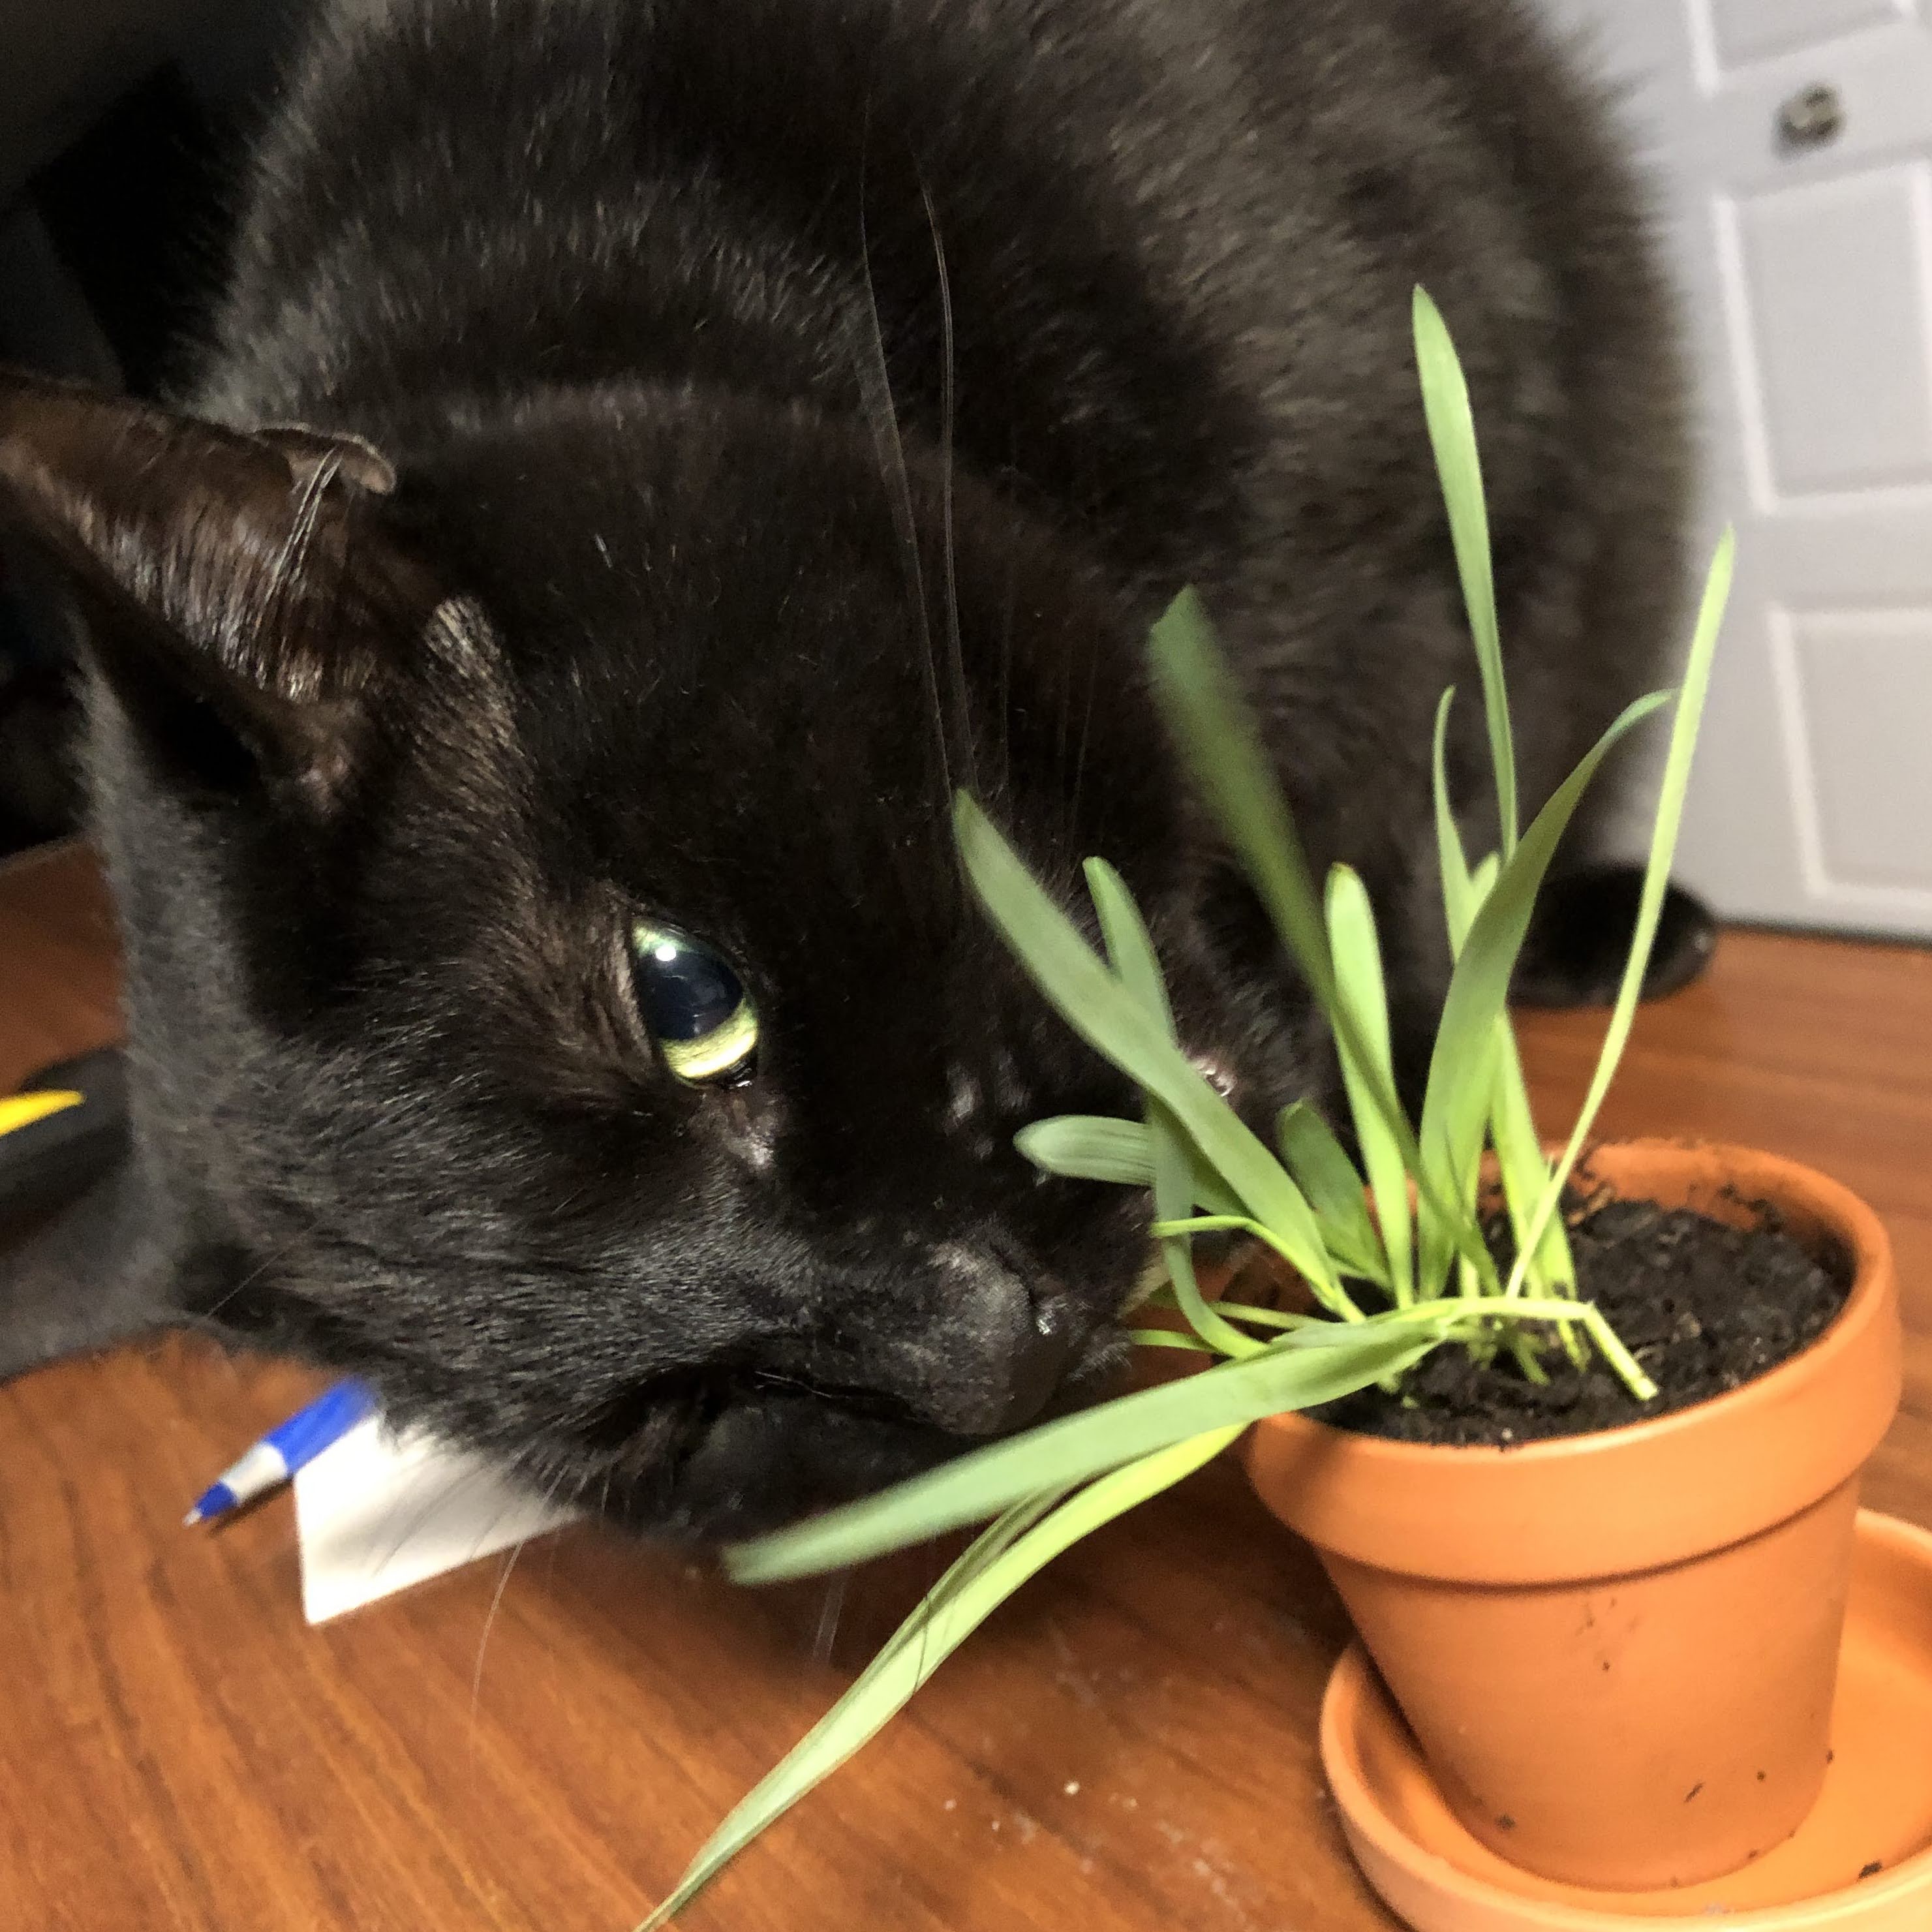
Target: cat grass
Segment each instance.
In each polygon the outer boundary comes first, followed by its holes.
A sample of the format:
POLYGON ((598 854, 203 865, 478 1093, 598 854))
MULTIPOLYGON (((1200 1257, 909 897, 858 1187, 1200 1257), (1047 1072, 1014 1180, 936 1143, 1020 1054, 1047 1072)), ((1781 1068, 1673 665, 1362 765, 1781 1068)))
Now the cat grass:
POLYGON ((1186 1319, 1186 1330, 1134 1330, 1136 1341, 1211 1358, 1200 1372, 1042 1425, 866 1499, 728 1551, 727 1569, 742 1582, 768 1582, 848 1566, 962 1526, 992 1520, 832 1709, 728 1817, 640 1932, 663 1925, 758 1835, 870 1739, 994 1607, 1073 1542, 1200 1468, 1264 1416, 1318 1406, 1377 1383, 1388 1388, 1438 1347, 1510 1352, 1532 1380, 1552 1337, 1576 1360, 1594 1348, 1622 1378, 1635 1415, 1658 1392, 1594 1304, 1579 1299, 1559 1204, 1627 1043, 1661 913, 1732 564, 1727 532, 1708 576, 1680 687, 1628 706, 1526 826, 1522 825, 1477 441, 1464 377, 1442 317, 1418 288, 1412 318, 1422 395, 1477 659, 1495 788, 1499 849, 1471 864, 1448 792, 1444 749, 1454 691, 1442 694, 1433 740, 1434 814, 1444 922, 1455 959, 1417 1120, 1398 1099, 1375 911, 1360 878, 1338 865, 1318 890, 1288 809, 1197 596, 1184 591, 1153 629, 1150 650, 1157 690, 1192 772, 1335 1036, 1360 1163, 1306 1102, 1283 1110, 1271 1148, 1242 1120, 1183 1051, 1147 926, 1119 875, 1098 858, 1084 872, 1102 943, 1096 949, 969 796, 956 801, 955 831, 964 872, 987 915, 1061 1018, 1142 1091, 1138 1120, 1066 1115, 1034 1124, 1017 1138, 1020 1151, 1047 1173, 1146 1190, 1167 1280, 1156 1296, 1186 1319), (1536 1127, 1506 1003, 1511 974, 1557 845, 1606 756, 1636 726, 1669 706, 1673 713, 1632 944, 1589 1089, 1560 1154, 1550 1159, 1536 1127), (1203 1296, 1192 1264, 1195 1238, 1233 1232, 1265 1244, 1304 1280, 1321 1312, 1305 1316, 1203 1296), (1515 1240, 1507 1274, 1484 1239, 1479 1194, 1485 1159, 1492 1160, 1515 1240))

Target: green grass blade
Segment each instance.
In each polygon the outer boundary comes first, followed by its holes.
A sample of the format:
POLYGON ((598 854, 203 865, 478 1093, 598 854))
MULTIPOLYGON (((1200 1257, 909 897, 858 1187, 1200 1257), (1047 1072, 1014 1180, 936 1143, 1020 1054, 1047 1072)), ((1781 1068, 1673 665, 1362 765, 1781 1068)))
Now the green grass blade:
POLYGON ((1324 1010, 1331 1001, 1333 973, 1319 898, 1297 830, 1246 705, 1213 638, 1213 627, 1195 590, 1184 589, 1152 628, 1150 662, 1166 700, 1164 712, 1181 740, 1190 771, 1232 842, 1302 974, 1324 1010))
POLYGON ((767 1582, 848 1566, 991 1516, 1020 1496, 1087 1479, 1207 1430, 1245 1424, 1273 1414, 1318 1404, 1402 1372, 1435 1346, 1452 1316, 1446 1309, 1442 1322, 1395 1324, 1383 1317, 1357 1324, 1316 1322, 1290 1331, 1262 1354, 1220 1364, 1183 1380, 1124 1396, 1090 1411, 1056 1420, 974 1452, 870 1498, 842 1506, 791 1527, 727 1550, 727 1570, 740 1582, 767 1582))
MULTIPOLYGON (((1460 1199, 1465 1184, 1473 1186, 1474 1150, 1479 1151, 1492 1099, 1496 1021, 1504 1013, 1510 980, 1544 874, 1574 810, 1609 751, 1636 724, 1664 701, 1659 694, 1632 704, 1610 727, 1552 796, 1497 874, 1494 885, 1477 912, 1452 976, 1431 1060, 1420 1137, 1424 1162, 1440 1188, 1454 1187, 1460 1199)), ((1494 1271, 1486 1249, 1477 1267, 1486 1286, 1494 1271)))
POLYGON ((1066 1115, 1049 1118, 1031 1124, 1015 1136, 1015 1148, 1034 1166, 1054 1175, 1150 1188, 1153 1182, 1153 1157, 1148 1129, 1141 1123, 1102 1116, 1066 1115))
POLYGON ((1275 1232, 1316 1291, 1334 1298, 1340 1293, 1312 1212, 1294 1184, 1268 1150, 1090 948, 1069 918, 1044 891, 974 801, 962 794, 956 803, 956 835, 964 870, 991 918, 1034 981, 1071 1028, 1167 1108, 1208 1163, 1255 1216, 1275 1232))
POLYGON ((1083 868, 1112 964, 1124 988, 1162 1028, 1171 1040, 1174 1037, 1172 1012, 1156 951, 1140 911, 1116 869, 1103 860, 1089 859, 1083 868))
MULTIPOLYGON (((1438 704, 1432 742, 1432 776, 1439 872, 1451 958, 1459 958, 1475 914, 1491 889, 1499 866, 1498 854, 1490 854, 1472 875, 1449 794, 1447 776, 1447 730, 1455 691, 1451 686, 1438 704)), ((1438 1216, 1430 1214, 1424 1222, 1418 1275, 1426 1294, 1442 1281, 1456 1244, 1438 1216)), ((1458 1207, 1473 1210, 1480 1150, 1479 1144, 1461 1156, 1470 1170, 1462 1175, 1444 1171, 1431 1192, 1447 1192, 1458 1196, 1458 1207)), ((1466 1253, 1461 1274, 1465 1288, 1480 1285, 1480 1276, 1466 1253)))
POLYGON ((1285 1162, 1310 1202, 1330 1251, 1342 1268, 1385 1288, 1390 1288, 1388 1259, 1366 1203, 1366 1184, 1334 1132, 1310 1102, 1298 1101, 1282 1111, 1276 1131, 1285 1162))
POLYGON ((1349 868, 1338 866, 1330 872, 1325 911, 1336 979, 1337 1004, 1353 1023, 1337 1030, 1337 1044, 1346 1089, 1375 1202, 1392 1294, 1399 1306, 1413 1300, 1415 1292, 1408 1163, 1402 1143, 1390 1131, 1374 1100, 1378 1087, 1394 1090, 1394 1080, 1385 986, 1373 913, 1360 876, 1349 868), (1351 1035, 1366 1049, 1366 1062, 1348 1043, 1351 1035))
POLYGON ((1536 1128, 1526 1080, 1512 1026, 1507 1012, 1498 1017, 1490 1129, 1507 1208, 1520 1252, 1534 1233, 1538 1248, 1524 1278, 1540 1292, 1568 1292, 1576 1278, 1561 1218, 1552 1220, 1535 1234, 1534 1214, 1550 1172, 1536 1128))
MULTIPOLYGON (((1497 1155, 1502 1192, 1519 1255, 1531 1256, 1523 1268, 1512 1268, 1508 1292, 1520 1296, 1526 1288, 1537 1296, 1567 1295, 1573 1292, 1576 1274, 1565 1227, 1559 1215, 1538 1225, 1537 1210, 1550 1169, 1538 1133, 1512 1024, 1507 1012, 1498 1018, 1495 1095, 1491 1106, 1491 1136, 1497 1155)), ((1527 1378, 1533 1382, 1546 1381, 1528 1337, 1520 1330, 1508 1340, 1527 1378)), ((1560 1342, 1576 1369, 1586 1370, 1590 1357, 1583 1336, 1574 1324, 1560 1329, 1560 1342)))
POLYGON ((1226 1318, 1280 1330, 1297 1328, 1324 1318, 1297 1313, 1245 1303, 1230 1302, 1224 1299, 1216 1305, 1226 1318))
MULTIPOLYGON (((1228 1319, 1276 1330, 1286 1330, 1328 1320, 1328 1317, 1294 1312, 1244 1302, 1231 1302, 1224 1298, 1216 1302, 1216 1312, 1228 1319)), ((1130 1331, 1130 1340, 1140 1331, 1130 1331)))
POLYGON ((698 1853, 674 1890, 637 1930, 651 1932, 667 1924, 748 1844, 869 1739, 906 1700, 889 1702, 908 1661, 921 1662, 916 1653, 928 1639, 935 1616, 962 1601, 1020 1540, 1062 1503, 1068 1492, 1063 1489, 1029 1497, 1010 1508, 955 1561, 837 1703, 727 1817, 698 1853))
MULTIPOLYGON (((1194 778, 1341 1042, 1366 1070, 1367 1096, 1383 1126, 1402 1149, 1405 1166, 1416 1179, 1424 1202, 1455 1226, 1450 1202, 1432 1197, 1432 1184, 1422 1168, 1417 1138, 1393 1087, 1375 1068, 1372 1052, 1349 1012, 1338 1006, 1323 911, 1289 814, 1197 596, 1190 590, 1178 596, 1151 632, 1150 662, 1166 714, 1180 742, 1194 778)), ((1482 1251, 1472 1236, 1467 1251, 1473 1264, 1482 1251)))
POLYGON ((1206 1213, 1239 1212, 1240 1204, 1232 1192, 1208 1166, 1198 1150, 1190 1142, 1187 1148, 1191 1164, 1192 1198, 1196 1206, 1206 1213))
MULTIPOLYGON (((1121 985, 1170 1040, 1178 1045, 1171 1008, 1155 949, 1137 907, 1115 869, 1100 860, 1089 860, 1084 871, 1111 962, 1121 985)), ((1161 1102, 1149 1096, 1144 1105, 1156 1217, 1162 1221, 1186 1218, 1194 1204, 1193 1160, 1189 1142, 1161 1102)), ((1236 1357, 1258 1353, 1264 1344, 1220 1318, 1199 1289, 1186 1236, 1162 1236, 1160 1244, 1183 1315, 1200 1338, 1225 1354, 1236 1357)))
POLYGON ((1447 326, 1432 299, 1419 285, 1413 294, 1412 316, 1418 364, 1425 412, 1481 676, 1495 778, 1502 852, 1505 859, 1514 852, 1518 836, 1516 768, 1494 592, 1490 533, 1478 445, 1466 383, 1447 326))
POLYGON ((1477 1228, 1481 1156, 1487 1114, 1486 1102, 1493 1089, 1494 1046, 1492 1037, 1458 1073, 1470 1094, 1480 1099, 1448 1111, 1442 1121, 1430 1121, 1423 1138, 1424 1157, 1436 1192, 1453 1201, 1456 1220, 1453 1223, 1430 1216, 1419 1217, 1418 1292, 1425 1298, 1445 1290, 1451 1265, 1461 1258, 1456 1275, 1460 1293, 1492 1292, 1497 1288, 1494 1259, 1486 1256, 1486 1266, 1477 1265, 1456 1240, 1456 1228, 1477 1228))
POLYGON ((1151 634, 1151 662, 1163 707, 1186 753, 1191 772, 1337 1036, 1367 1072, 1364 1083, 1375 1113, 1402 1152, 1404 1166, 1417 1184, 1422 1204, 1450 1232, 1472 1268, 1490 1268, 1488 1253, 1424 1167, 1415 1133, 1390 1082, 1374 1067, 1372 1052, 1350 1012, 1337 1002, 1322 909, 1280 791, 1198 599, 1190 590, 1178 596, 1151 634))
POLYGON ((1091 1532, 1184 1478, 1224 1450, 1242 1431, 1228 1426, 1180 1442, 1121 1468, 1073 1496, 963 1580, 922 1604, 867 1670, 800 1745, 741 1802, 700 1852, 673 1892, 638 1931, 656 1932, 695 1896, 740 1851, 874 1737, 986 1618, 1056 1556, 1091 1532))
POLYGON ((1455 694, 1454 686, 1444 691, 1438 707, 1432 745, 1432 784, 1438 865, 1447 926, 1452 955, 1459 954, 1474 910, 1469 868, 1448 791, 1446 768, 1447 728, 1455 694))
MULTIPOLYGON (((1044 1172, 1065 1178, 1100 1180, 1151 1190, 1154 1181, 1152 1148, 1146 1126, 1142 1123, 1100 1116, 1054 1116, 1030 1124, 1016 1135, 1014 1145, 1024 1158, 1044 1172)), ((1237 1213, 1241 1204, 1231 1191, 1207 1168, 1190 1142, 1186 1146, 1192 1166, 1192 1186, 1194 1203, 1209 1213, 1237 1213)))
MULTIPOLYGON (((1736 536, 1728 528, 1720 541, 1707 578, 1672 721, 1631 947, 1590 1086, 1565 1150, 1551 1174, 1534 1220, 1538 1229, 1556 1220, 1562 1191, 1592 1126, 1629 1037, 1655 935, 1675 851, 1693 760, 1734 567, 1736 536)), ((1510 1286, 1525 1270, 1520 1258, 1510 1286)))
MULTIPOLYGON (((1162 1241, 1196 1234, 1238 1231, 1270 1247, 1292 1267, 1292 1259, 1272 1230, 1249 1216, 1198 1215, 1175 1221, 1156 1221, 1152 1229, 1155 1237, 1162 1241)), ((1359 1307, 1344 1292, 1322 1298, 1334 1317, 1347 1322, 1360 1322, 1366 1318, 1359 1307)), ((1230 1351, 1227 1353, 1247 1353, 1250 1351, 1230 1351)))

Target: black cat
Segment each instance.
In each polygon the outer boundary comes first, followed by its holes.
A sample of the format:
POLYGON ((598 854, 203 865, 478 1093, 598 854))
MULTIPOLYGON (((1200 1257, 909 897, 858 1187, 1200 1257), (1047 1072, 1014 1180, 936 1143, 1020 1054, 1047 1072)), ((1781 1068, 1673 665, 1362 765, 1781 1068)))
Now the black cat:
MULTIPOLYGON (((126 933, 134 1154, 112 1182, 4 1265, 0 1372, 157 1322, 192 1322, 365 1375, 388 1400, 641 1527, 700 1534, 746 1529, 858 1490, 1102 1388, 1118 1357, 1110 1320, 1144 1259, 1144 1209, 1117 1190, 1039 1180, 1010 1145, 1033 1117, 1132 1103, 1028 988, 964 893, 949 838, 950 794, 974 787, 1044 874, 1072 891, 1082 854, 1111 856, 1154 919, 1189 1045, 1259 1117, 1334 1080, 1305 998, 1180 782, 1142 674, 1147 625, 1183 584, 1200 587, 1260 710, 1318 864, 1348 856, 1370 879, 1410 1051, 1430 1023, 1447 969, 1427 816, 1426 748, 1438 693, 1474 676, 1412 366, 1410 290, 1426 285, 1457 337, 1480 423, 1527 794, 1540 799, 1627 698, 1660 678, 1679 602, 1684 442, 1671 314, 1604 106, 1507 0, 365 0, 321 22, 261 155, 202 378, 178 415, 20 378, 0 386, 0 498, 70 571, 91 630, 90 782, 126 933)), ((1474 839, 1485 833, 1478 706, 1463 702, 1454 757, 1474 839)))

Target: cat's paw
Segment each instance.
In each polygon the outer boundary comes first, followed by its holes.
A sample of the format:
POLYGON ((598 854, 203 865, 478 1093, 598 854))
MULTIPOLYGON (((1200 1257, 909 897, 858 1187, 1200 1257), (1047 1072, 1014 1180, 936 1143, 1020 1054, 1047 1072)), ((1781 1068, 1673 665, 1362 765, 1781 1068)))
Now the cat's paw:
POLYGON ((0 1382, 64 1358, 98 1351, 180 1320, 167 1293, 170 1276, 164 1254, 152 1238, 148 1200, 129 1147, 124 1082, 119 1054, 105 1051, 47 1070, 22 1091, 80 1092, 82 1103, 30 1123, 0 1141, 0 1382))
MULTIPOLYGON (((1635 928, 1642 886, 1642 869, 1631 864, 1599 862, 1551 878, 1540 898, 1511 985, 1512 1002, 1528 1006, 1570 1008, 1610 1004, 1614 1000, 1635 928)), ((1717 921, 1701 900, 1676 885, 1667 887, 1643 989, 1646 1000, 1658 999, 1690 984, 1702 974, 1716 946, 1717 921)))

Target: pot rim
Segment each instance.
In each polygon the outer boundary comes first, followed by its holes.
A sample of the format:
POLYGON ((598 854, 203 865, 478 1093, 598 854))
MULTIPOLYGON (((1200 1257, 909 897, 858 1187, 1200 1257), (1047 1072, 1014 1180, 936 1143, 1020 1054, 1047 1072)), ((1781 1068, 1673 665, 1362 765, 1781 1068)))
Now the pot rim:
POLYGON ((1730 1192, 1775 1205, 1801 1240, 1835 1240, 1850 1258, 1854 1277, 1845 1305, 1832 1324, 1803 1352, 1741 1388, 1670 1414, 1610 1430, 1504 1448, 1419 1444, 1363 1436, 1289 1412, 1258 1423, 1244 1448, 1250 1474, 1264 1501, 1288 1526, 1328 1552, 1380 1568, 1468 1584, 1539 1585, 1659 1568, 1758 1534, 1809 1507, 1856 1474, 1883 1437, 1902 1396, 1902 1334, 1889 1240, 1875 1213, 1852 1191, 1800 1163, 1758 1150, 1694 1141, 1641 1139, 1593 1147, 1578 1168, 1630 1198, 1645 1193, 1638 1172, 1671 1176, 1676 1198, 1715 1207, 1730 1192))

